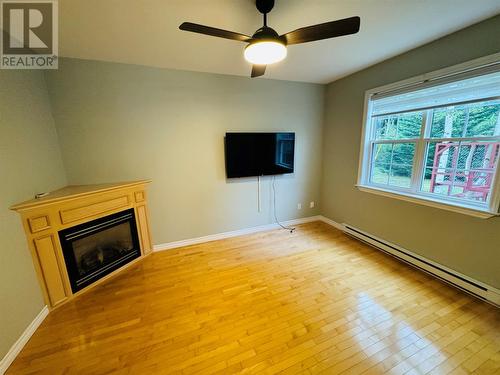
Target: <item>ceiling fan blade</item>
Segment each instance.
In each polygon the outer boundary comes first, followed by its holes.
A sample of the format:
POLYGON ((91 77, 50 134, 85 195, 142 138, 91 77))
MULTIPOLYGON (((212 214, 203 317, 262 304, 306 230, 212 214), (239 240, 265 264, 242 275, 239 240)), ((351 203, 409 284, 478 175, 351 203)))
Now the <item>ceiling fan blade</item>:
POLYGON ((266 65, 253 65, 252 67, 251 78, 259 77, 260 76, 264 75, 266 69, 266 65))
POLYGON ((219 37, 234 40, 245 42, 249 42, 252 38, 250 36, 239 33, 202 25, 188 22, 183 22, 179 27, 180 30, 188 31, 203 34, 205 35, 219 37))
POLYGON ((330 38, 342 36, 356 33, 359 31, 360 23, 360 17, 354 16, 356 17, 352 17, 330 22, 320 24, 302 28, 292 31, 283 35, 288 45, 310 42, 330 38))

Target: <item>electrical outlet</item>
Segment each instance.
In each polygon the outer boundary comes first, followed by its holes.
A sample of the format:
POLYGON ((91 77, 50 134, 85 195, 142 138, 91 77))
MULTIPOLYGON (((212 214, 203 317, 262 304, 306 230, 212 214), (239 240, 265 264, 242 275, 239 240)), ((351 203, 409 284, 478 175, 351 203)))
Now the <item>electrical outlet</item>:
POLYGON ((302 209, 302 204, 300 203, 297 204, 297 209, 300 210, 302 209))
POLYGON ((310 203, 310 208, 314 208, 315 207, 315 203, 316 202, 312 201, 310 203))

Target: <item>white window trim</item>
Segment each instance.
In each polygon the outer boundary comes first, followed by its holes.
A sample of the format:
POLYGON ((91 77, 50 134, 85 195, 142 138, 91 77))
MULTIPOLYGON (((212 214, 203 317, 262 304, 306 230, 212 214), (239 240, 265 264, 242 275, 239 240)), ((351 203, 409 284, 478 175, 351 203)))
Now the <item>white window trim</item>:
MULTIPOLYGON (((360 153, 358 171, 358 178, 356 187, 361 191, 398 199, 473 216, 485 219, 500 215, 499 211, 500 203, 500 166, 498 167, 493 180, 493 188, 491 197, 489 207, 461 201, 454 202, 448 198, 444 201, 430 194, 420 193, 416 194, 409 189, 388 188, 384 186, 378 186, 373 183, 367 184, 369 171, 370 168, 363 168, 369 164, 370 152, 370 137, 365 131, 371 127, 370 121, 371 105, 370 98, 377 93, 391 91, 414 85, 430 80, 465 72, 485 66, 496 63, 500 61, 500 53, 496 53, 491 55, 476 59, 460 64, 435 71, 394 83, 374 88, 365 92, 365 98, 363 112, 363 123, 362 128, 360 153)), ((421 172, 416 170, 413 174, 413 179, 419 178, 421 172)), ((421 156, 417 154, 425 151, 422 150, 416 150, 414 162, 421 156)))

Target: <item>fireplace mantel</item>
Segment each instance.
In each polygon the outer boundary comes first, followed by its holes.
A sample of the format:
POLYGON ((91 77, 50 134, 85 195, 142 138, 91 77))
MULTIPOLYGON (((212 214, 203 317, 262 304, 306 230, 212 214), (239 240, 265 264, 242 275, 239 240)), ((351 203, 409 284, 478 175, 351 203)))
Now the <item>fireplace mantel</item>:
POLYGON ((151 252, 152 248, 149 225, 149 217, 146 196, 146 188, 150 181, 146 180, 128 182, 92 185, 75 185, 56 190, 41 198, 29 200, 9 207, 20 214, 30 250, 46 304, 51 308, 57 307, 95 286, 133 264, 151 252), (100 279, 94 283, 75 293, 72 291, 59 236, 60 231, 123 211, 132 209, 134 213, 140 245, 141 256, 100 279))

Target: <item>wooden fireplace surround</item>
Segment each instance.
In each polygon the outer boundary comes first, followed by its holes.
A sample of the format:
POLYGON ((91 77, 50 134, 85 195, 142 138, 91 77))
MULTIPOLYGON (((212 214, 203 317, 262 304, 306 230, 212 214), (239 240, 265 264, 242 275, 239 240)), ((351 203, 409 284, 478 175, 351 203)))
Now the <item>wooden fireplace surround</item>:
POLYGON ((47 306, 51 309, 59 306, 116 274, 151 253, 152 247, 149 225, 149 217, 146 196, 146 186, 151 181, 145 180, 111 184, 68 186, 50 193, 42 198, 29 200, 12 206, 11 209, 18 212, 21 216, 29 247, 37 274, 47 306), (58 233, 59 231, 131 208, 134 209, 141 250, 141 256, 84 288, 76 293, 72 292, 58 233))

